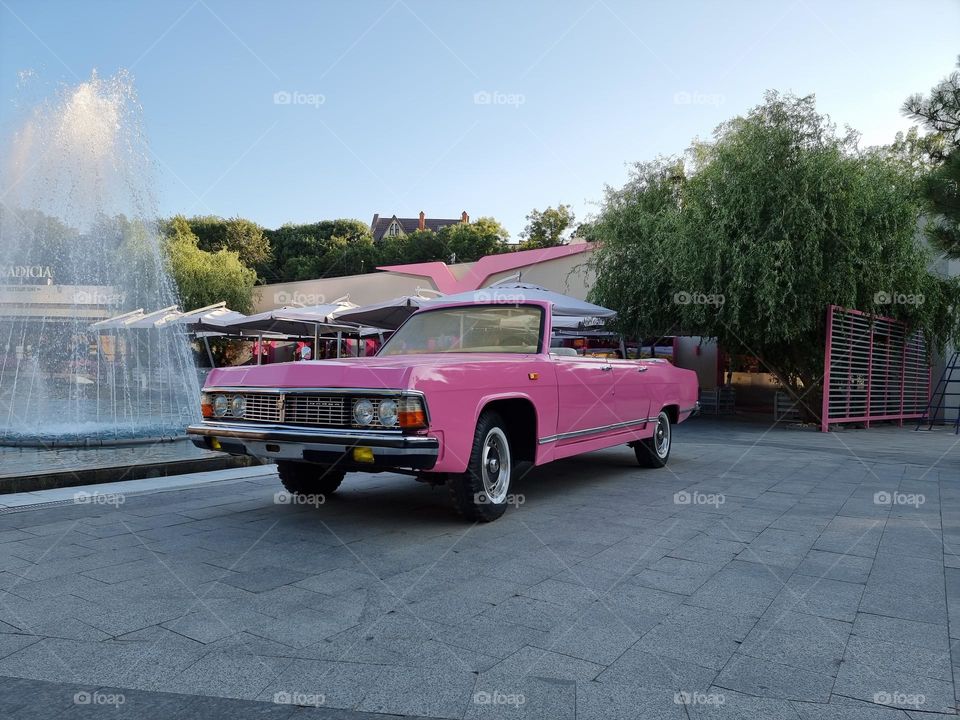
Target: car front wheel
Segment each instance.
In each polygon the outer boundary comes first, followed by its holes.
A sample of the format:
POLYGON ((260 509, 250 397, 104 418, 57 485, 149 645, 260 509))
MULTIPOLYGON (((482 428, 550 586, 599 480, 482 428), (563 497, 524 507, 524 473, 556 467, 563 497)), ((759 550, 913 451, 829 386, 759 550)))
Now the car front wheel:
POLYGON ((657 422, 653 435, 649 438, 636 442, 634 448, 638 463, 643 467, 662 468, 667 464, 670 452, 672 438, 670 418, 666 411, 662 409, 657 418, 657 422))
POLYGON ((489 522, 502 516, 509 502, 509 493, 513 470, 511 447, 501 417, 496 412, 488 411, 480 415, 466 473, 452 475, 448 481, 448 487, 456 510, 467 519, 483 522, 489 522))
POLYGON ((292 495, 302 496, 309 495, 328 495, 334 493, 338 488, 345 476, 345 471, 334 468, 308 463, 289 461, 278 461, 277 465, 279 477, 285 489, 292 495))

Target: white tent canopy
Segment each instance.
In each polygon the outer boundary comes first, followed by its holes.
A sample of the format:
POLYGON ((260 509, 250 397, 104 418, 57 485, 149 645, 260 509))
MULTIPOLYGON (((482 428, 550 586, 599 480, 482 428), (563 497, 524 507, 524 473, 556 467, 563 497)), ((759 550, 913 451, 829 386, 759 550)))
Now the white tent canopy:
POLYGON ((418 289, 417 295, 406 295, 370 305, 348 309, 338 312, 336 316, 339 321, 353 322, 394 331, 411 315, 418 309, 436 298, 423 297, 418 289))
POLYGON ((134 319, 125 326, 128 328, 161 328, 182 315, 175 305, 165 308, 146 314, 134 319))
POLYGON ((460 302, 470 302, 489 303, 493 302, 520 303, 527 301, 545 301, 553 303, 552 316, 577 318, 584 322, 589 319, 600 320, 610 320, 616 316, 616 311, 549 290, 539 285, 517 282, 504 282, 478 290, 455 294, 429 301, 430 305, 460 302))

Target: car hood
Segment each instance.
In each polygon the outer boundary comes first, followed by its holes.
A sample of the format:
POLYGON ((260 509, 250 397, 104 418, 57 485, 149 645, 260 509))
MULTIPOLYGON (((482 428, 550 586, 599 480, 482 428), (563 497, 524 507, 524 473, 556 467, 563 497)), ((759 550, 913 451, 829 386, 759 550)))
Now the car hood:
POLYGON ((207 387, 255 387, 272 388, 313 387, 411 389, 428 379, 449 381, 450 377, 470 372, 472 368, 489 369, 490 364, 507 363, 512 364, 525 358, 536 357, 532 355, 485 353, 444 353, 440 354, 405 355, 378 357, 347 358, 213 369, 206 380, 207 387))

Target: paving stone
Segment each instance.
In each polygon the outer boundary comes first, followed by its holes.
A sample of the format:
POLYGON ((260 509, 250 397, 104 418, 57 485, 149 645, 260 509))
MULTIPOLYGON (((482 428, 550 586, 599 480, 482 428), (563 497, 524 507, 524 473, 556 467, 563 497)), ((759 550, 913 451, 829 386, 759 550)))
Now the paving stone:
POLYGON ((858 662, 845 660, 839 671, 833 694, 897 708, 930 712, 952 712, 955 704, 953 682, 923 677, 907 672, 869 665, 858 662))
POLYGON ((459 718, 463 717, 471 700, 476 678, 473 673, 449 668, 400 668, 386 668, 356 709, 360 711, 444 718, 459 718))
POLYGON ((478 682, 489 683, 496 686, 501 682, 528 676, 556 679, 568 679, 584 681, 592 680, 604 669, 602 665, 543 649, 530 646, 525 646, 512 655, 500 661, 479 676, 478 682))
POLYGON ((706 692, 717 674, 716 670, 665 656, 660 656, 641 650, 634 646, 627 650, 596 678, 597 682, 624 686, 631 685, 644 688, 665 688, 693 693, 698 692, 706 692))
POLYGON ((873 563, 872 558, 868 558, 818 550, 811 550, 805 557, 796 570, 798 574, 862 584, 866 583, 873 563))
POLYGON ((650 617, 646 626, 638 630, 636 616, 621 612, 604 602, 596 602, 569 624, 560 624, 551 629, 542 643, 537 645, 542 648, 603 665, 613 662, 648 629, 653 627, 659 622, 660 617, 650 617))
POLYGON ((169 680, 168 684, 175 692, 232 698, 255 699, 276 676, 291 663, 291 659, 220 653, 209 653, 169 680))
POLYGON ((281 671, 259 695, 260 700, 272 701, 276 698, 303 696, 321 700, 320 705, 326 708, 353 708, 367 695, 376 684, 384 669, 383 666, 363 664, 300 659, 292 661, 281 671))
POLYGON ((484 720, 515 719, 530 720, 546 718, 553 720, 576 720, 576 683, 572 681, 533 677, 515 678, 494 688, 478 677, 464 720, 484 720))
POLYGON ((714 681, 715 686, 752 695, 789 700, 800 700, 816 702, 825 702, 829 699, 834 680, 832 675, 814 672, 751 657, 744 655, 736 655, 723 669, 714 681))
POLYGON ((861 637, 906 645, 915 645, 945 652, 950 648, 950 642, 946 624, 940 625, 860 612, 853 624, 853 633, 861 637))
POLYGON ((806 632, 800 633, 774 627, 766 631, 755 628, 739 647, 738 653, 755 658, 793 667, 825 675, 835 676, 842 661, 849 632, 838 633, 828 626, 819 623, 819 618, 811 617, 806 632))
POLYGON ((866 638, 854 635, 848 642, 846 650, 846 659, 863 665, 948 681, 953 680, 949 653, 912 644, 895 643, 866 638))
POLYGON ((824 578, 819 578, 801 575, 793 575, 787 582, 781 592, 771 604, 769 610, 773 612, 791 611, 849 622, 854 621, 864 590, 863 585, 824 578))
POLYGON ((719 570, 715 565, 668 557, 664 557, 635 576, 636 581, 645 586, 670 592, 688 595, 694 592, 719 570))
POLYGON ((649 632, 635 645, 637 649, 656 655, 670 657, 718 670, 723 668, 757 619, 689 606, 682 606, 649 632))
POLYGON ((637 687, 632 684, 592 683, 578 683, 577 688, 577 720, 684 720, 688 717, 683 704, 677 701, 677 691, 657 688, 652 689, 637 687))
MULTIPOLYGON (((855 705, 845 698, 834 696, 833 700, 827 704, 796 702, 790 703, 799 720, 912 720, 907 712, 897 709, 863 703, 855 705)), ((940 716, 923 713, 924 720, 933 720, 940 716)))
POLYGON ((262 592, 304 580, 308 576, 304 573, 281 567, 273 567, 271 568, 262 568, 236 573, 224 579, 224 583, 253 592, 262 592))

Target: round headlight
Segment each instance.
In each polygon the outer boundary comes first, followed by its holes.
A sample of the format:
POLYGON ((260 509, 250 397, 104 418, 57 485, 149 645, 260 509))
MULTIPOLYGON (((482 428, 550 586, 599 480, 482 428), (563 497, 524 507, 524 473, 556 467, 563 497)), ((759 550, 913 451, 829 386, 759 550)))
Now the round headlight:
POLYGON ((222 417, 226 415, 229 407, 229 403, 228 398, 224 395, 216 395, 214 398, 213 407, 215 416, 222 417))
POLYGON ((398 417, 397 412, 397 405, 396 401, 387 399, 379 402, 378 414, 381 424, 387 427, 391 427, 397 424, 398 417))
POLYGON ((353 414, 355 422, 360 425, 369 425, 373 423, 375 415, 373 403, 369 400, 365 399, 361 399, 356 402, 353 410, 353 414))
POLYGON ((232 398, 230 403, 231 413, 234 417, 242 418, 244 416, 246 403, 244 395, 237 395, 232 398))

